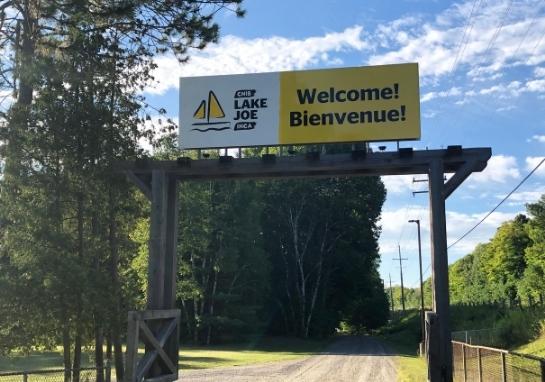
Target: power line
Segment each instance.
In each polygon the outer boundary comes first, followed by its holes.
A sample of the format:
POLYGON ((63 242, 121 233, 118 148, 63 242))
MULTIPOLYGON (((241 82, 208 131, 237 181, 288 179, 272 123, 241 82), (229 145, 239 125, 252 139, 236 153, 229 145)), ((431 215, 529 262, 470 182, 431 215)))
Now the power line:
POLYGON ((469 37, 473 28, 474 23, 472 21, 473 15, 474 17, 474 12, 480 5, 481 0, 477 3, 477 0, 474 0, 470 14, 466 25, 464 29, 464 32, 460 41, 454 61, 449 72, 449 75, 453 73, 459 61, 462 57, 466 47, 469 40, 469 37), (477 8, 476 7, 477 4, 477 8))
POLYGON ((479 226, 485 220, 498 208, 526 181, 545 161, 545 156, 530 173, 523 179, 518 184, 512 191, 508 194, 488 213, 474 226, 463 235, 459 238, 453 243, 446 248, 449 249, 455 245, 463 239, 479 226))
POLYGON ((507 17, 510 11, 512 3, 512 0, 510 0, 506 8, 505 12, 499 25, 493 35, 483 55, 486 59, 486 56, 496 41, 507 19, 507 17))

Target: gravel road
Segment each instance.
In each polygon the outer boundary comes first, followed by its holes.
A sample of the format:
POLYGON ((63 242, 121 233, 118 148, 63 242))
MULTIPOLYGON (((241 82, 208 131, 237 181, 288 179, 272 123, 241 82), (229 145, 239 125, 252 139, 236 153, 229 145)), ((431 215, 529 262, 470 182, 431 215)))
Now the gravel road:
POLYGON ((255 365, 197 370, 181 370, 179 381, 188 382, 215 382, 219 381, 236 382, 300 382, 367 382, 371 381, 386 382, 392 382, 396 380, 396 368, 393 355, 387 351, 381 343, 373 338, 361 336, 342 337, 333 343, 321 354, 302 359, 255 365))

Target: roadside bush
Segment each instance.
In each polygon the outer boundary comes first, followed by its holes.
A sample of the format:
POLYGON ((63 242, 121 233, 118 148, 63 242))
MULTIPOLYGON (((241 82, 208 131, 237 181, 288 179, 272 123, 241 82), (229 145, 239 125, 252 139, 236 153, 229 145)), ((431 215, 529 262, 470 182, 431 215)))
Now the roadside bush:
POLYGON ((509 348, 526 343, 535 338, 538 337, 543 326, 544 321, 544 313, 542 309, 530 309, 526 310, 514 310, 507 312, 505 316, 499 320, 496 326, 500 342, 502 347, 509 348))

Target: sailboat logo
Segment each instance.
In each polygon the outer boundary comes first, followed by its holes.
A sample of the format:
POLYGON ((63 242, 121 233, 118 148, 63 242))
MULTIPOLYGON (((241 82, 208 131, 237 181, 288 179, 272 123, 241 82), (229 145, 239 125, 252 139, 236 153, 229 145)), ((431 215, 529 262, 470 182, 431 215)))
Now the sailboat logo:
POLYGON ((202 122, 196 122, 191 125, 194 126, 203 126, 191 129, 202 132, 213 131, 220 131, 230 129, 230 122, 222 121, 218 121, 218 119, 225 118, 225 113, 222 107, 213 91, 209 91, 207 100, 203 99, 194 113, 193 118, 197 120, 202 120, 202 122))

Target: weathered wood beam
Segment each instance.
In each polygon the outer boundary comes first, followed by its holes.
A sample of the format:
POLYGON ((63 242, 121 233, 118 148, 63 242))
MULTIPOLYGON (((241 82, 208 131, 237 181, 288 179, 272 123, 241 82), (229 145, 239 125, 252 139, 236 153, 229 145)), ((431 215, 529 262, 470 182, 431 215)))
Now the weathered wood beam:
POLYGON ((433 302, 433 310, 437 313, 437 317, 439 340, 439 347, 438 362, 429 364, 431 375, 440 375, 439 380, 432 377, 432 381, 452 382, 453 378, 452 352, 449 311, 449 289, 447 243, 445 201, 443 189, 444 187, 444 171, 443 160, 439 158, 430 163, 428 176, 429 178, 429 195, 431 235, 432 280, 433 302))
POLYGON ((127 171, 126 174, 129 180, 136 185, 145 196, 146 196, 150 201, 152 197, 151 194, 151 183, 149 177, 149 176, 136 175, 133 171, 127 171))
POLYGON ((123 162, 118 164, 118 171, 128 171, 143 175, 150 174, 155 170, 162 170, 180 180, 238 179, 243 178, 272 178, 305 177, 352 176, 370 176, 420 174, 427 173, 429 165, 433 160, 443 159, 445 173, 455 172, 467 162, 475 162, 483 164, 474 171, 482 171, 491 155, 491 148, 464 148, 459 155, 449 155, 447 150, 427 150, 413 151, 407 156, 401 156, 399 152, 384 152, 366 153, 365 158, 353 157, 351 153, 345 154, 323 155, 308 158, 304 155, 281 157, 276 157, 274 161, 257 158, 238 158, 230 161, 211 159, 176 161, 147 161, 146 165, 137 165, 133 162, 123 162))
POLYGON ((446 200, 473 172, 483 171, 481 170, 486 166, 486 162, 483 163, 475 160, 471 160, 464 163, 444 185, 443 191, 443 195, 446 200))
MULTIPOLYGON (((145 322, 141 324, 141 328, 143 335, 142 339, 148 344, 153 347, 157 354, 162 360, 169 369, 173 373, 177 372, 177 367, 173 363, 163 348, 163 344, 158 341, 145 322)), ((176 323, 174 320, 174 325, 169 325, 170 333, 174 330, 176 323)), ((166 338, 164 338, 162 342, 166 342, 166 338)))

